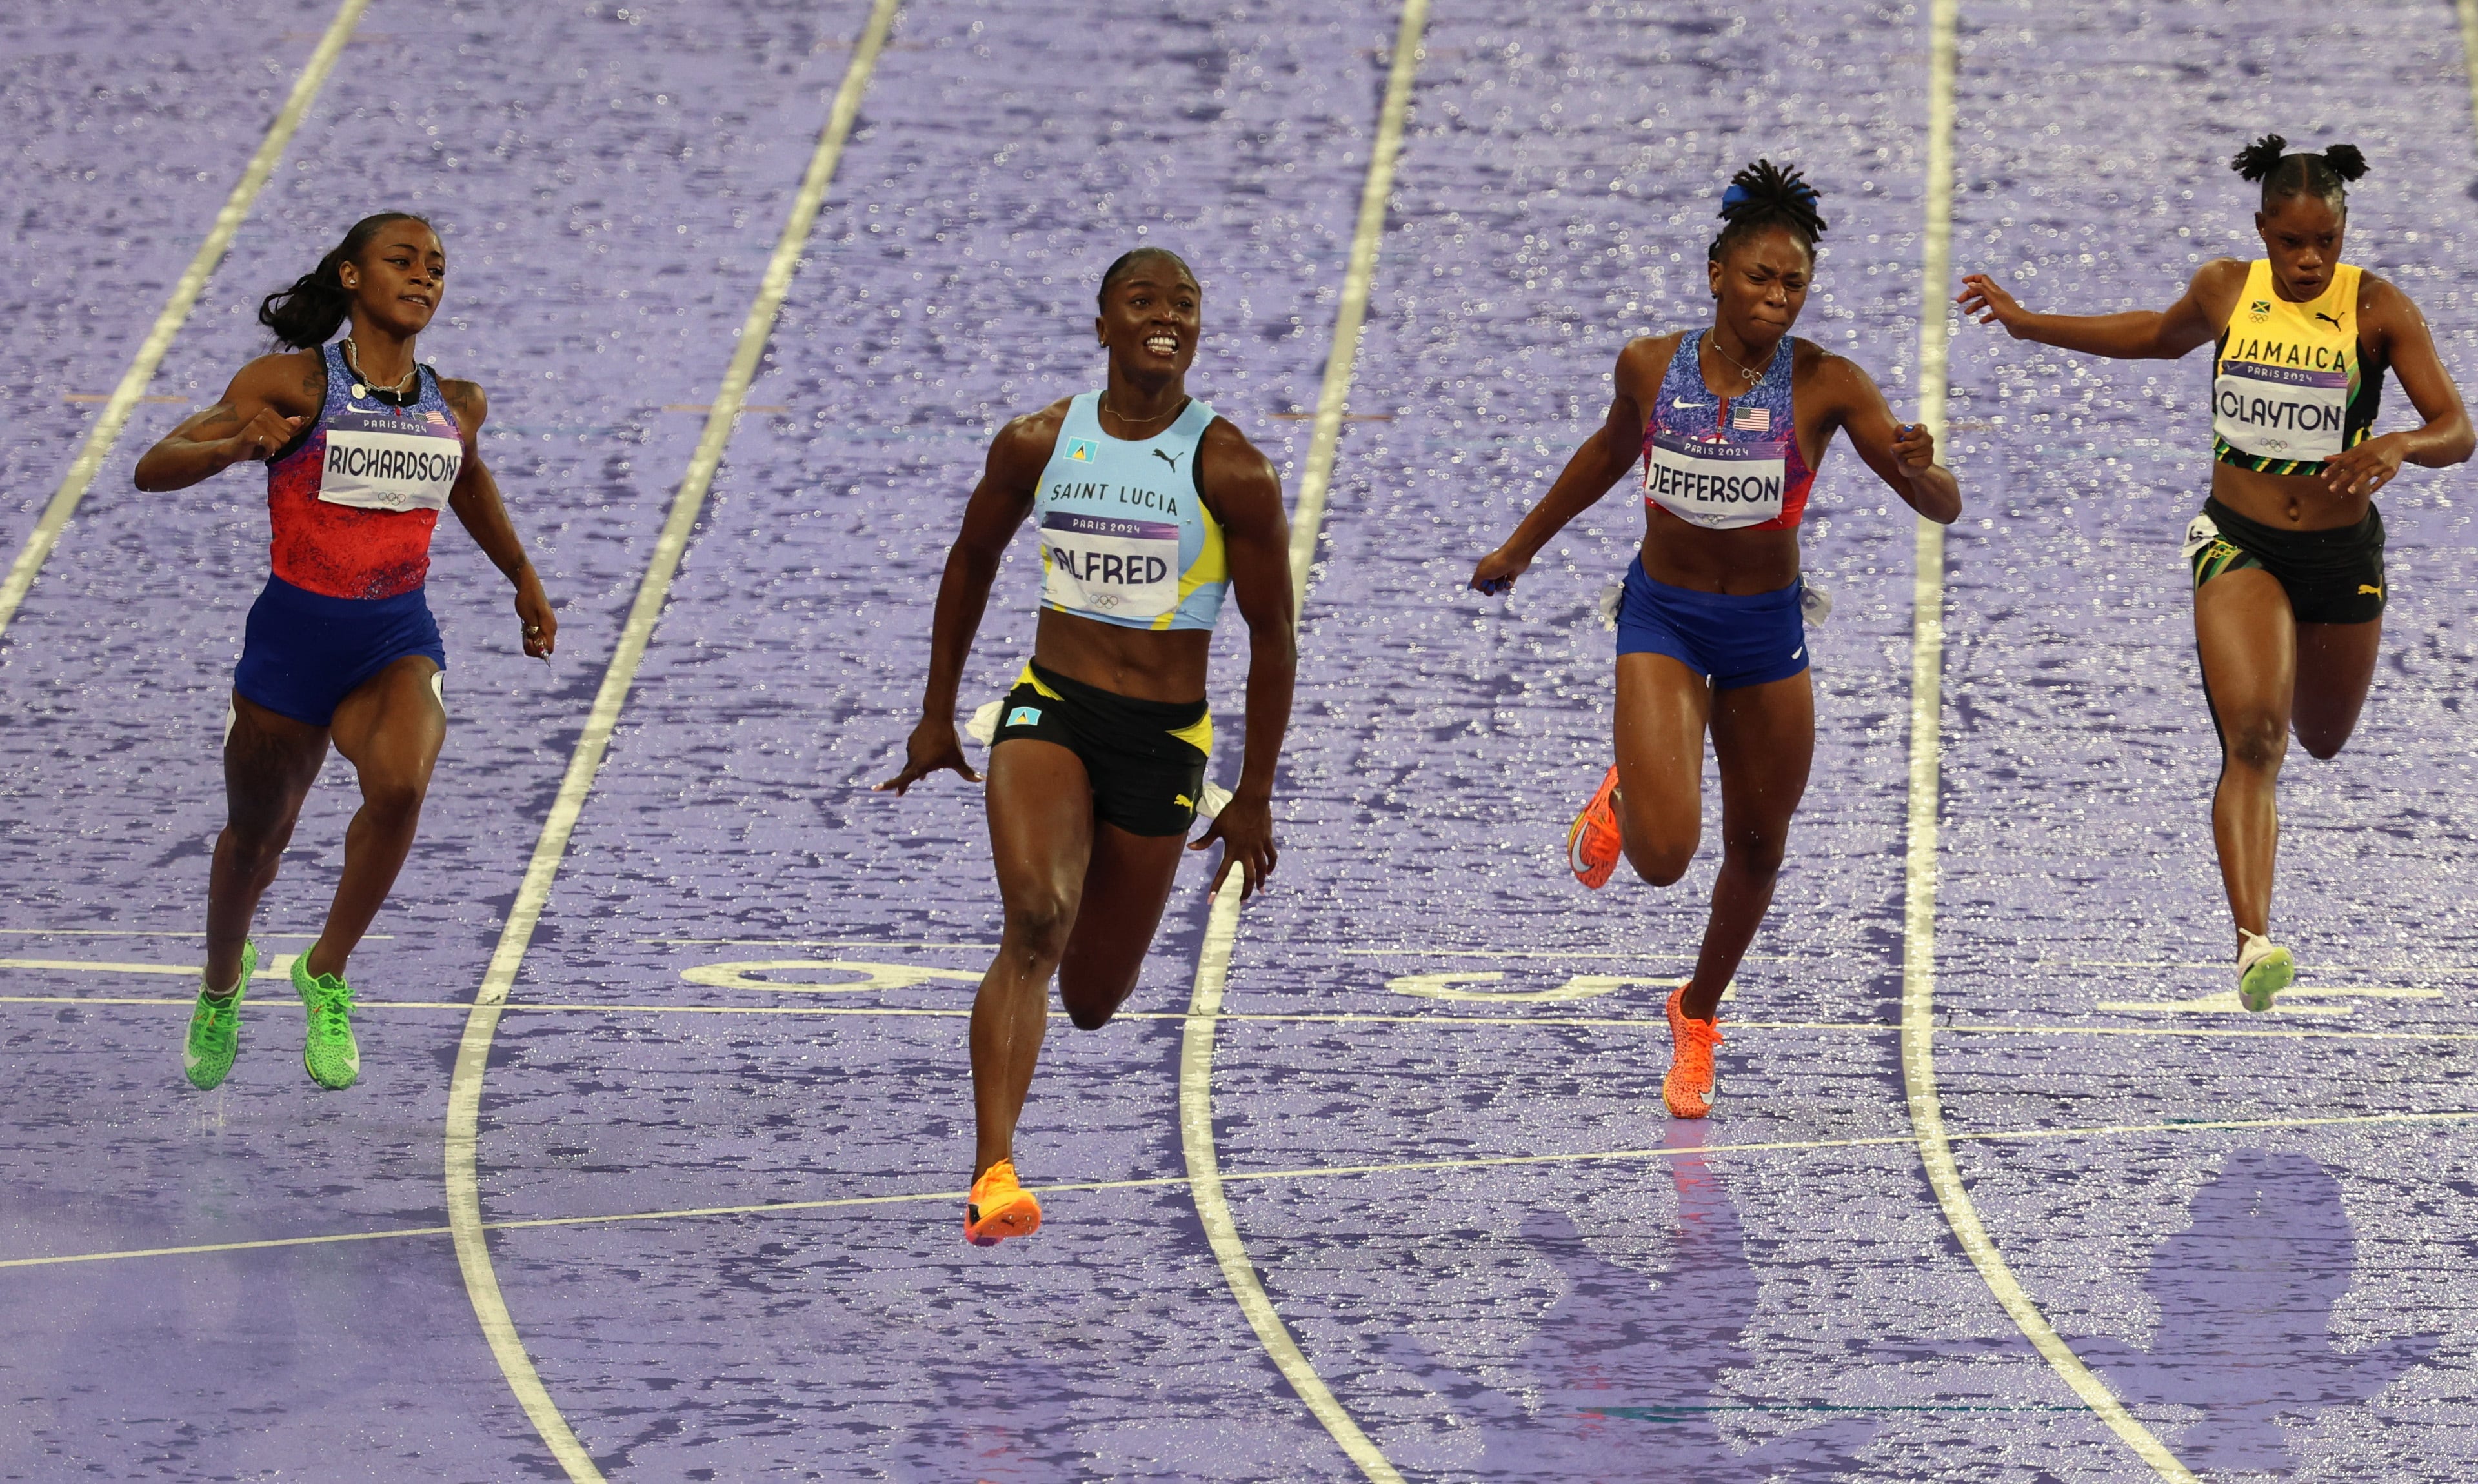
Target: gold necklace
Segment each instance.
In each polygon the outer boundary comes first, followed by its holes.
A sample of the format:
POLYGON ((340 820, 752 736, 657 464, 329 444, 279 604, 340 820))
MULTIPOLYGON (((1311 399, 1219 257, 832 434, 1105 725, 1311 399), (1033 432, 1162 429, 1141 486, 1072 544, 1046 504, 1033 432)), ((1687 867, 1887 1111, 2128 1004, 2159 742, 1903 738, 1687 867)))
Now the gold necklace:
POLYGON ((1120 417, 1123 423, 1131 427, 1168 418, 1174 418, 1185 410, 1186 400, 1166 414, 1158 415, 1151 418, 1137 419, 1108 408, 1106 390, 1097 402, 1097 411, 1107 411, 1120 417))
MULTIPOLYGON (((344 360, 357 380, 367 386, 370 380, 358 365, 357 347, 352 338, 348 336, 341 342, 344 360)), ((391 395, 403 395, 417 374, 417 364, 392 387, 386 389, 391 395)))

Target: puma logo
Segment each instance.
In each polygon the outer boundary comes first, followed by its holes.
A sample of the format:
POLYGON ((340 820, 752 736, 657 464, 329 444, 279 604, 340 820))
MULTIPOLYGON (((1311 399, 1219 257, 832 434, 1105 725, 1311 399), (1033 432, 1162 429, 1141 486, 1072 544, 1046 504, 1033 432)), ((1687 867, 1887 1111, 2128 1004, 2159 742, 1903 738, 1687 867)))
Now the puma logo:
POLYGON ((2360 584, 2357 590, 2358 594, 2364 595, 2370 594, 2380 597, 2384 594, 2381 586, 2360 584))
POLYGON ((1173 470, 1176 471, 1179 460, 1183 455, 1174 455, 1160 449, 1151 450, 1153 456, 1161 459, 1170 465, 1173 470))
POLYGON ((2337 328, 2342 328, 2342 322, 2335 316, 2318 312, 2314 312, 2313 317, 2329 322, 2337 328))

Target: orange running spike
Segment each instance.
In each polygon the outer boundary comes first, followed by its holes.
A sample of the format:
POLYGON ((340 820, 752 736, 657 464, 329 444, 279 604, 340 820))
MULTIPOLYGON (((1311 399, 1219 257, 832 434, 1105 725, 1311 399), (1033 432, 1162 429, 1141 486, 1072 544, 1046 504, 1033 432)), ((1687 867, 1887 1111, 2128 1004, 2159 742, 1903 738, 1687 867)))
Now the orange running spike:
POLYGON ((1701 1119, 1708 1116, 1715 1090, 1714 1048, 1723 1043, 1716 1017, 1708 1021, 1686 1017, 1682 1008, 1683 985, 1669 995, 1665 1011, 1673 1038, 1673 1064, 1663 1082, 1663 1099, 1671 1116, 1682 1119, 1701 1119))
POLYGON ((1613 800, 1618 785, 1618 769, 1612 765, 1593 795, 1570 826, 1568 845, 1570 867, 1579 882, 1595 891, 1606 885, 1623 853, 1623 841, 1613 800))
POLYGON ((974 1245, 992 1246, 1006 1239, 1028 1236, 1038 1230, 1043 1216, 1036 1198, 1020 1187, 1012 1161, 999 1161, 976 1179, 970 1193, 964 1235, 974 1245))

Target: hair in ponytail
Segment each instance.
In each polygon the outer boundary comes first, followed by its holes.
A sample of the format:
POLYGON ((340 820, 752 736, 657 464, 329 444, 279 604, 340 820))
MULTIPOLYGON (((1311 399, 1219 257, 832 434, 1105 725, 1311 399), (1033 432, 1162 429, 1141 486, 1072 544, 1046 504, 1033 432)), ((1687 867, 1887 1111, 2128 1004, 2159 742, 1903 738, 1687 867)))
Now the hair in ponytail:
POLYGON ((2232 160, 2232 166, 2245 181, 2262 183, 2261 208, 2266 212, 2277 210, 2279 203, 2293 196, 2312 195, 2324 199, 2344 214, 2346 208, 2346 185, 2363 177, 2368 168, 2363 153, 2353 145, 2337 144, 2319 153, 2285 153, 2287 139, 2276 134, 2268 134, 2240 150, 2232 160))
POLYGON ((324 344, 347 319, 352 296, 341 284, 341 265, 356 260, 381 229, 395 221, 412 220, 431 227, 428 219, 410 213, 389 212, 367 216, 354 224, 338 245, 325 254, 313 271, 300 277, 288 289, 264 298, 257 316, 282 345, 297 348, 313 348, 324 344))
POLYGON ((1812 261, 1816 242, 1828 226, 1817 211, 1818 191, 1804 182, 1800 169, 1780 167, 1762 159, 1735 173, 1723 196, 1720 214, 1727 223, 1708 247, 1707 257, 1716 263, 1732 248, 1767 227, 1783 227, 1800 238, 1812 261))

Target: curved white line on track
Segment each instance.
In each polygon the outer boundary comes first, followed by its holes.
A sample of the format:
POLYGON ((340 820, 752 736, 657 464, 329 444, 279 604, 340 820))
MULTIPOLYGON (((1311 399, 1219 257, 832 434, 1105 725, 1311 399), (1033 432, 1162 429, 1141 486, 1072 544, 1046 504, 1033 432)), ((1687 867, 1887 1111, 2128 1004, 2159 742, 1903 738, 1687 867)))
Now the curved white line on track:
POLYGON ((320 38, 288 98, 217 214, 213 227, 178 281, 129 366, 105 404, 58 490, 0 582, 0 633, 5 631, 135 409, 217 265, 368 6, 370 0, 344 0, 320 38))
MULTIPOLYGON (((1937 873, 1944 546, 1942 527, 1922 517, 1916 521, 1913 641, 1908 801, 1902 1019, 1902 1069, 1919 1156, 1935 1198, 1959 1243, 2009 1317, 2079 1397, 2165 1481, 2194 1484, 2194 1476, 2072 1351, 2022 1287, 1983 1225, 1953 1157, 1937 1088, 1934 1057, 1934 918, 1937 873)), ((1945 432, 1955 95, 1957 0, 1934 0, 1931 19, 1928 169, 1919 359, 1919 415, 1940 443, 1945 432)))
POLYGON ((575 1484, 604 1478, 546 1391, 516 1329, 493 1271, 481 1212, 476 1169, 477 1125, 484 1079, 498 1019, 550 893, 557 871, 677 570, 858 111, 859 104, 899 7, 899 0, 875 0, 832 103, 826 124, 739 336, 737 347, 661 534, 468 1019, 451 1079, 445 1133, 445 1191, 450 1228, 469 1300, 505 1378, 546 1446, 575 1484))
MULTIPOLYGON (((1216 894, 1211 906, 1181 1045, 1178 1119, 1192 1199, 1231 1295, 1279 1372, 1363 1475, 1375 1484, 1403 1484, 1402 1477, 1340 1403, 1301 1349, 1256 1275, 1223 1191, 1212 1112, 1212 1075, 1216 1027, 1238 927, 1239 892, 1233 888, 1216 894)), ((1387 211, 1428 12, 1428 0, 1404 0, 1312 428, 1310 446, 1292 520, 1290 557, 1297 611, 1302 611, 1327 505, 1335 455, 1387 211)))

